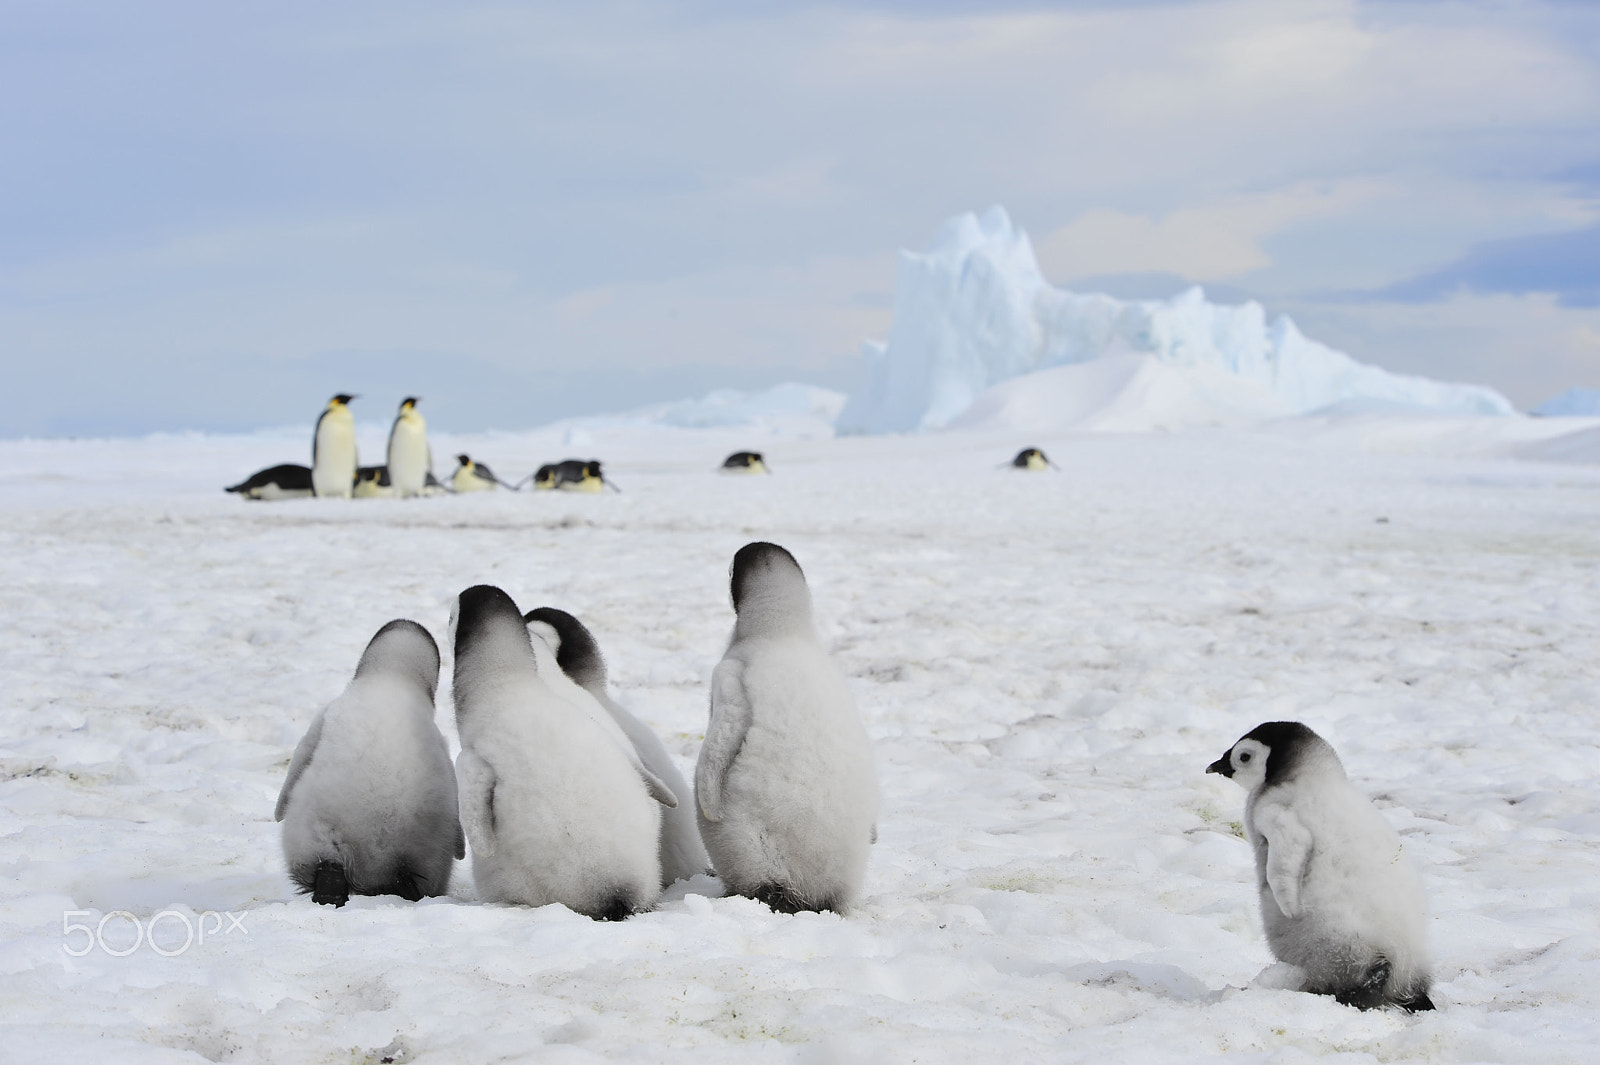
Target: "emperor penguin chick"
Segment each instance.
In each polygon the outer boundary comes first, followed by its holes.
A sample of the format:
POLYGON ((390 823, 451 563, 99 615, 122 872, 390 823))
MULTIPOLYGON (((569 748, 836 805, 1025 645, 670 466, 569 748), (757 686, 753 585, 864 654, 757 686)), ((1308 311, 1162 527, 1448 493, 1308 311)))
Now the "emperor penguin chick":
POLYGON ((313 441, 312 483, 315 495, 348 498, 352 497, 358 469, 356 434, 353 416, 348 405, 357 396, 341 394, 332 397, 317 421, 313 441))
POLYGON ((861 894, 870 844, 876 840, 878 793, 868 739, 845 681, 821 645, 813 626, 810 594, 802 570, 788 551, 772 543, 748 543, 733 556, 730 590, 737 618, 730 643, 712 678, 710 718, 694 778, 702 839, 727 889, 757 899, 782 912, 848 909, 861 894))
POLYGON ((294 752, 274 815, 283 824, 282 841, 290 877, 317 902, 342 906, 350 894, 394 894, 410 900, 446 893, 455 859, 464 857, 464 837, 458 820, 456 780, 445 741, 436 724, 434 700, 440 665, 438 650, 429 632, 413 621, 395 619, 381 628, 369 643, 345 692, 318 714, 294 752))
POLYGON ((700 837, 688 786, 656 732, 611 698, 607 690, 607 669, 602 653, 590 631, 574 615, 555 608, 541 607, 523 616, 531 631, 553 647, 562 673, 589 694, 605 709, 631 742, 643 766, 661 780, 680 801, 673 807, 661 807, 662 824, 659 845, 662 887, 708 871, 710 863, 700 837))
POLYGON ((529 633, 512 599, 498 587, 476 586, 460 593, 452 620, 455 647, 454 698, 462 749, 457 761, 462 822, 472 847, 474 879, 484 899, 538 906, 556 902, 597 919, 621 919, 651 907, 661 892, 656 802, 674 806, 678 800, 659 780, 643 769, 625 735, 593 699, 562 675, 551 649, 529 633))
POLYGON ((1431 982, 1425 943, 1423 895, 1417 874, 1405 856, 1399 837, 1372 804, 1351 785, 1332 746, 1300 722, 1268 722, 1246 734, 1206 770, 1229 777, 1248 791, 1244 827, 1255 854, 1260 903, 1266 936, 1274 957, 1306 972, 1303 991, 1334 996, 1339 1002, 1364 1009, 1393 1006, 1409 1011, 1434 1009, 1428 994, 1431 982))
POLYGON ((428 443, 425 419, 417 410, 418 397, 406 397, 401 403, 388 440, 387 467, 394 494, 401 499, 423 495, 432 467, 431 450, 428 443))

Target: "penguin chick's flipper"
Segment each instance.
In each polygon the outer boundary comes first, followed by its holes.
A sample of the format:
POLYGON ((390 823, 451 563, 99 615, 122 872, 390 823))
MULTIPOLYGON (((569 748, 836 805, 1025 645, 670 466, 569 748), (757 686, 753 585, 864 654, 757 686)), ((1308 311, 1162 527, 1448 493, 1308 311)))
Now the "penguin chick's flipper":
POLYGON ((458 816, 456 828, 456 840, 454 852, 455 859, 464 860, 466 856, 466 837, 458 816))
POLYGON ((1352 1006, 1362 1010, 1378 1008, 1386 1004, 1385 989, 1392 972, 1392 964, 1387 958, 1379 956, 1363 975, 1359 983, 1353 987, 1335 993, 1334 997, 1342 1004, 1352 1006))
POLYGON ((493 799, 496 777, 491 766, 470 749, 463 749, 456 762, 459 791, 459 804, 462 827, 476 854, 490 857, 494 852, 495 825, 493 799))
POLYGON ((338 908, 346 904, 350 895, 349 885, 342 864, 329 860, 322 860, 317 864, 314 877, 312 897, 314 903, 332 905, 338 908))
POLYGON ((714 823, 721 820, 722 793, 729 770, 743 745, 752 720, 752 709, 742 683, 743 663, 735 659, 724 658, 715 669, 712 680, 711 715, 701 753, 696 766, 695 787, 700 810, 706 820, 714 823))
POLYGON ((635 760, 635 767, 648 789, 652 798, 663 806, 673 809, 678 807, 678 798, 666 783, 658 776, 646 767, 641 761, 635 760))
POLYGON ((275 808, 275 821, 281 822, 285 817, 290 796, 294 786, 305 769, 310 763, 320 738, 324 720, 324 712, 319 712, 306 733, 297 746, 292 756, 287 775, 275 808))
POLYGON ((1313 843, 1311 834, 1289 809, 1275 804, 1262 803, 1255 812, 1255 826, 1268 842, 1266 869, 1268 885, 1279 910, 1287 917, 1298 918, 1302 912, 1299 895, 1302 880, 1313 843))

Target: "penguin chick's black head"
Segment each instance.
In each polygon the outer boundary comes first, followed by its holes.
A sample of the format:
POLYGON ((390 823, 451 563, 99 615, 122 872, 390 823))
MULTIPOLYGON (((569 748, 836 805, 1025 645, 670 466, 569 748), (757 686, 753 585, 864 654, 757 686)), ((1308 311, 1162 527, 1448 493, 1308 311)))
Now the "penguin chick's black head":
POLYGON ((540 607, 526 613, 523 618, 525 623, 543 622, 555 630, 559 638, 557 662, 564 673, 585 689, 603 688, 606 681, 606 670, 602 654, 592 634, 576 617, 565 611, 551 607, 540 607))
POLYGON ((455 616, 455 649, 458 659, 464 649, 470 647, 486 630, 509 621, 525 634, 525 625, 520 612, 509 595, 497 586, 479 585, 464 590, 458 598, 455 616))
MULTIPOLYGON (((1232 758, 1235 750, 1244 740, 1252 740, 1266 748, 1265 785, 1270 785, 1284 779, 1309 757, 1321 749, 1333 756, 1332 748, 1317 734, 1302 722, 1265 722, 1244 735, 1218 759, 1207 767, 1207 773, 1216 773, 1231 778, 1236 774, 1232 758)), ((1252 755, 1246 751, 1240 757, 1247 759, 1252 755)))
POLYGON ((805 584, 803 571, 792 555, 781 546, 766 542, 754 542, 744 546, 735 554, 731 566, 730 590, 735 611, 739 612, 749 596, 776 577, 797 578, 802 588, 805 584))
POLYGON ((425 627, 410 619, 395 619, 382 626, 369 642, 357 667, 355 676, 360 677, 364 671, 373 668, 382 668, 411 673, 425 686, 431 698, 436 693, 440 664, 440 655, 435 640, 425 627))

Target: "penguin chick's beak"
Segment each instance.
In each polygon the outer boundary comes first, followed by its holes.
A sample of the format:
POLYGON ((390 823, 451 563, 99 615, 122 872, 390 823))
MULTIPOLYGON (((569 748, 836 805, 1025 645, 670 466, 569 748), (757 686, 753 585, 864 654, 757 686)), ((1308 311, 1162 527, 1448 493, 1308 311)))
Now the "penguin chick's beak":
POLYGON ((1234 769, 1230 760, 1231 750, 1207 767, 1206 773, 1216 773, 1231 778, 1234 774, 1234 769))

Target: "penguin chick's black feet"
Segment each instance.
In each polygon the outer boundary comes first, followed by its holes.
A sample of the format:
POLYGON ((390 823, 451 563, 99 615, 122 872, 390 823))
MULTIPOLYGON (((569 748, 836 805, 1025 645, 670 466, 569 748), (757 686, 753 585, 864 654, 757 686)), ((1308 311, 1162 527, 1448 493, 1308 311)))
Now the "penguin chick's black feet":
POLYGON ((402 867, 397 874, 393 883, 385 893, 395 895, 412 902, 420 901, 423 896, 422 883, 424 879, 409 869, 402 867))
POLYGON ((332 905, 339 908, 345 905, 350 895, 349 885, 342 864, 328 860, 322 860, 317 865, 314 876, 312 898, 315 903, 332 905))
POLYGON ((836 909, 831 899, 816 904, 808 901, 787 885, 776 883, 769 883, 758 886, 751 894, 752 897, 770 907, 774 912, 789 914, 807 911, 817 912, 836 909))
POLYGON ((1358 984, 1351 988, 1335 993, 1336 1000, 1343 1004, 1366 1010, 1381 1007, 1388 1004, 1385 994, 1386 986, 1392 972, 1392 965, 1388 959, 1380 956, 1368 969, 1358 984))

